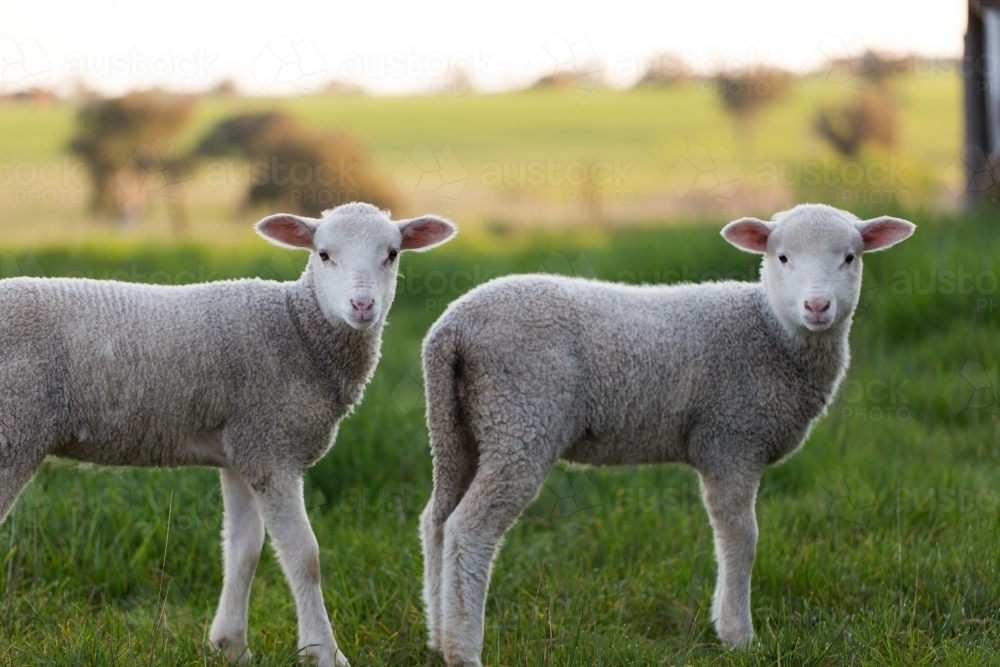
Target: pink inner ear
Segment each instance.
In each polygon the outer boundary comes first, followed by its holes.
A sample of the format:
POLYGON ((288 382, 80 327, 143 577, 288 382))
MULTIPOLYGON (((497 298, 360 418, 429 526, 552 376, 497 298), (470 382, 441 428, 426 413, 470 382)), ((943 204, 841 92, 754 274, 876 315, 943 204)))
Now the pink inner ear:
POLYGON ((455 228, 447 222, 436 218, 429 217, 414 219, 401 227, 402 241, 401 250, 415 250, 429 247, 447 240, 454 234, 455 228))
POLYGON ((915 226, 905 221, 893 218, 875 220, 860 226, 859 231, 861 232, 865 251, 871 251, 881 249, 892 245, 909 237, 915 226))
POLYGON ((269 217, 258 224, 258 230, 264 235, 281 243, 292 246, 307 248, 313 248, 314 234, 315 230, 301 220, 293 216, 280 214, 269 217))
POLYGON ((772 229, 757 219, 743 219, 728 224, 723 230, 723 236, 731 243, 743 249, 755 252, 765 252, 767 247, 767 241, 772 229))

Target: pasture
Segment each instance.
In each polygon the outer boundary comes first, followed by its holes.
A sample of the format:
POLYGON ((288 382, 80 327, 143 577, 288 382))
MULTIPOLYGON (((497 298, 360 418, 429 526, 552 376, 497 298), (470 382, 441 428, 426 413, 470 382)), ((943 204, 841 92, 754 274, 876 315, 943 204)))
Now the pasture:
MULTIPOLYGON (((488 609, 484 661, 488 665, 911 665, 1000 663, 1000 580, 996 575, 1000 525, 1000 424, 996 368, 1000 357, 1000 240, 995 213, 967 216, 912 214, 919 230, 911 240, 885 253, 866 256, 862 301, 851 336, 853 363, 837 400, 798 455, 765 473, 758 502, 760 538, 754 574, 753 614, 760 641, 746 652, 731 652, 716 642, 708 616, 715 571, 711 532, 693 471, 677 466, 606 469, 559 467, 509 537, 496 564, 488 609)), ((757 279, 757 259, 731 248, 717 234, 726 217, 720 212, 691 225, 479 230, 427 255, 406 255, 379 369, 358 411, 342 424, 336 447, 308 476, 307 499, 321 551, 324 592, 342 648, 355 665, 442 665, 424 645, 417 519, 432 486, 419 371, 419 341, 446 304, 479 282, 508 273, 537 270, 630 282, 702 281, 721 278, 757 279)), ((208 470, 154 471, 86 469, 50 461, 28 487, 0 532, 0 580, 4 589, 0 627, 0 661, 14 665, 222 665, 205 644, 221 583, 221 501, 216 474, 208 470)), ((172 284, 250 276, 294 280, 305 258, 243 237, 250 220, 242 220, 231 245, 168 245, 125 239, 26 247, 28 232, 2 244, 3 275, 86 276, 172 284)), ((296 629, 292 596, 268 547, 253 584, 249 641, 256 665, 293 665, 296 629)), ((353 112, 379 140, 377 154, 390 164, 414 139, 391 131, 395 116, 366 109, 371 100, 352 98, 320 109, 298 100, 303 112, 330 124, 353 112)), ((471 151, 477 137, 456 119, 433 110, 448 99, 410 100, 413 123, 471 151)), ((600 135, 631 145, 637 155, 666 149, 641 121, 663 112, 650 102, 648 115, 600 135)), ((3 139, 21 145, 24 157, 59 154, 41 129, 3 139)), ((496 123, 517 121, 499 102, 470 97, 454 103, 464 118, 486 104, 496 123)), ((948 133, 911 129, 940 164, 950 149, 948 133)), ((54 123, 54 109, 19 122, 54 123)), ((559 134, 541 130, 537 142, 560 142, 559 134)), ((591 110, 605 103, 599 91, 587 102, 591 110)), ((636 170, 652 183, 663 174, 636 170)), ((497 145, 480 149, 497 160, 497 145)))
MULTIPOLYGON (((865 145, 857 156, 841 156, 814 131, 815 114, 825 106, 851 103, 862 89, 815 78, 794 80, 776 102, 766 104, 742 122, 724 109, 715 82, 691 80, 667 86, 620 91, 605 89, 547 89, 497 94, 382 98, 359 95, 316 95, 291 98, 199 97, 192 120, 170 144, 184 157, 216 122, 237 113, 287 112, 311 129, 346 133, 366 146, 373 166, 400 197, 396 214, 415 215, 429 211, 450 215, 465 226, 513 228, 540 224, 570 226, 732 218, 751 213, 767 216, 800 200, 822 201, 845 208, 893 205, 953 208, 961 188, 961 79, 944 68, 889 78, 884 85, 895 118, 893 146, 865 145)), ((114 221, 94 219, 88 209, 89 182, 78 157, 67 155, 77 107, 70 103, 38 104, 6 102, 0 108, 0 238, 5 248, 48 243, 73 244, 97 237, 119 237, 114 221)), ((189 161, 181 201, 167 201, 153 190, 146 216, 128 235, 174 241, 167 208, 181 207, 188 218, 187 240, 233 243, 247 239, 247 220, 273 211, 241 211, 240 203, 250 176, 238 160, 189 161)), ((347 196, 351 184, 337 182, 331 189, 347 196)))

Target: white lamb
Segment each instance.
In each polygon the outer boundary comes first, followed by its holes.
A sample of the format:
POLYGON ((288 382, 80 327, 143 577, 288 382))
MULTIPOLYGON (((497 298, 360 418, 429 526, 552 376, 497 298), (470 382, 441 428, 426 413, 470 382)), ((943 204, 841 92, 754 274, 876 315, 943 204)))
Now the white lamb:
POLYGON ((116 466, 210 466, 220 468, 225 509, 224 536, 225 577, 220 603, 209 638, 230 660, 247 661, 247 616, 250 588, 267 527, 296 600, 300 650, 323 667, 348 664, 337 645, 321 594, 318 545, 308 520, 302 494, 303 473, 333 445, 339 421, 358 403, 379 359, 382 329, 395 292, 399 251, 431 248, 450 239, 456 231, 450 222, 430 216, 394 223, 373 205, 348 204, 326 212, 320 221, 283 214, 268 217, 256 225, 260 234, 277 245, 311 251, 304 275, 294 284, 249 280, 180 287, 164 287, 84 280, 13 279, 0 281, 0 520, 6 517, 18 495, 47 456, 116 466))
POLYGON ((882 249, 909 237, 915 226, 890 216, 862 221, 848 213, 823 205, 804 205, 776 215, 771 223, 745 217, 726 226, 721 234, 736 247, 764 255, 760 284, 729 282, 640 287, 541 275, 506 277, 481 286, 451 305, 428 334, 423 348, 428 420, 434 464, 434 493, 420 520, 425 570, 424 591, 430 646, 440 651, 449 665, 481 665, 485 600, 494 554, 504 534, 532 499, 557 459, 596 465, 684 462, 696 468, 715 537, 718 577, 712 616, 720 639, 738 646, 754 637, 750 609, 751 574, 757 538, 755 499, 762 470, 795 452, 832 399, 849 363, 848 333, 861 288, 861 252, 882 249))

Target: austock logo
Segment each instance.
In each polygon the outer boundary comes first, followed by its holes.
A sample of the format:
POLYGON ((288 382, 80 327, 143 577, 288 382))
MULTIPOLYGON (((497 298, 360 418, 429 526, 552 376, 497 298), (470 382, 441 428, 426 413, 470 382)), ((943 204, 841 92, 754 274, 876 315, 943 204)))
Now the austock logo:
POLYGON ((13 255, 4 253, 0 253, 0 279, 6 278, 29 277, 46 277, 45 273, 36 258, 30 254, 20 261, 13 255))
POLYGON ((395 169, 391 178, 399 193, 404 197, 409 197, 418 192, 434 193, 443 204, 453 204, 461 194, 469 179, 468 174, 450 146, 446 145, 439 151, 434 151, 432 147, 426 144, 418 143, 395 169))
POLYGON ((566 520, 583 525, 589 525, 593 523, 604 503, 591 478, 593 474, 590 470, 564 468, 560 465, 554 468, 547 477, 537 497, 528 510, 528 515, 541 520, 566 520))
POLYGON ((698 192, 709 194, 718 202, 726 202, 731 201, 743 182, 744 176, 730 153, 725 146, 721 146, 714 152, 700 144, 692 144, 681 159, 668 173, 667 180, 678 197, 682 197, 698 192))
POLYGON ((328 72, 328 65, 314 41, 309 36, 297 41, 286 35, 275 35, 251 64, 250 71, 255 80, 262 88, 267 89, 277 86, 288 86, 300 92, 309 93, 317 92, 323 84, 328 72))
POLYGON ((150 144, 141 144, 121 169, 116 173, 116 180, 123 202, 123 208, 128 213, 133 206, 143 207, 149 193, 159 194, 171 208, 171 212, 182 200, 193 181, 193 175, 176 148, 171 145, 163 153, 150 144))
POLYGON ((988 370, 979 361, 969 360, 946 388, 943 396, 953 415, 957 416, 964 413, 977 422, 983 414, 994 423, 994 447, 1000 447, 1000 403, 997 398, 1000 391, 998 383, 998 365, 988 370))
POLYGON ((828 84, 842 84, 856 91, 863 91, 868 89, 879 74, 879 66, 877 61, 868 55, 872 52, 860 38, 856 37, 849 43, 839 36, 829 34, 824 37, 806 63, 822 62, 823 66, 818 75, 810 78, 815 88, 828 84))
POLYGON ((53 68, 50 62, 36 39, 32 37, 20 41, 11 35, 0 34, 0 82, 8 82, 18 84, 25 87, 43 85, 46 81, 53 68))
MULTIPOLYGON (((546 73, 538 83, 550 85, 568 85, 579 93, 588 93, 596 87, 603 73, 603 64, 587 40, 581 36, 574 42, 561 35, 551 34, 529 63, 529 69, 546 73)), ((582 99, 581 104, 587 103, 582 99)))
POLYGON ((1000 202, 1000 156, 988 156, 980 146, 968 144, 961 153, 948 168, 944 175, 948 187, 954 196, 958 197, 967 192, 979 193, 994 203, 1000 202))
POLYGON ((833 520, 842 520, 855 525, 863 525, 869 520, 871 512, 878 506, 877 498, 865 479, 858 473, 846 478, 840 471, 827 470, 803 499, 802 506, 810 518, 811 523, 816 523, 833 520))
POLYGON ((390 396, 401 412, 405 415, 418 408, 422 409, 426 407, 426 398, 423 386, 421 364, 419 360, 410 367, 410 369, 404 377, 397 385, 390 396))

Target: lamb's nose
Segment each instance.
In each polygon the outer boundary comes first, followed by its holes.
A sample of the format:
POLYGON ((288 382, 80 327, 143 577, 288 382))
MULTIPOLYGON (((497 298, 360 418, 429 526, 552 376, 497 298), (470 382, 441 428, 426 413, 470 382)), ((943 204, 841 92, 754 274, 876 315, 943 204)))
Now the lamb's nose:
POLYGON ((809 299, 804 302, 804 306, 807 311, 811 313, 822 313, 829 310, 831 303, 829 300, 823 299, 809 299))
POLYGON ((374 305, 374 299, 371 298, 367 299, 351 299, 350 302, 352 307, 355 312, 362 316, 369 314, 372 310, 374 305))

